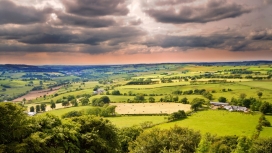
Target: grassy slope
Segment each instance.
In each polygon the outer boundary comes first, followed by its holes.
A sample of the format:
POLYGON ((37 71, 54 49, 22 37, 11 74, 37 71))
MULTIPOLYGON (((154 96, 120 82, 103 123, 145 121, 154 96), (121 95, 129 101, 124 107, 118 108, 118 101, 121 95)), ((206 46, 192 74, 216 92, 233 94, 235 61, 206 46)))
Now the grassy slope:
MULTIPOLYGON (((260 137, 272 137, 272 127, 263 127, 263 129, 260 134, 260 137)), ((271 115, 269 116, 265 116, 267 120, 271 123, 272 123, 272 116, 271 115)))
POLYGON ((222 135, 241 135, 248 136, 250 137, 253 133, 257 124, 258 124, 258 119, 260 115, 252 115, 235 112, 222 111, 214 110, 209 110, 211 111, 206 111, 198 112, 194 114, 186 119, 179 121, 168 123, 162 124, 155 127, 164 128, 169 128, 175 125, 191 128, 197 130, 198 130, 202 133, 206 133, 209 132, 213 134, 222 135))
POLYGON ((151 121, 153 124, 157 124, 162 123, 168 120, 164 118, 166 117, 164 116, 124 116, 120 117, 107 117, 107 119, 109 119, 112 123, 118 127, 129 127, 135 125, 139 125, 139 124, 147 121, 151 121))
POLYGON ((64 114, 71 111, 78 111, 90 108, 92 108, 94 107, 89 105, 87 106, 83 106, 73 107, 65 108, 57 109, 45 112, 48 113, 49 113, 60 117, 64 114))

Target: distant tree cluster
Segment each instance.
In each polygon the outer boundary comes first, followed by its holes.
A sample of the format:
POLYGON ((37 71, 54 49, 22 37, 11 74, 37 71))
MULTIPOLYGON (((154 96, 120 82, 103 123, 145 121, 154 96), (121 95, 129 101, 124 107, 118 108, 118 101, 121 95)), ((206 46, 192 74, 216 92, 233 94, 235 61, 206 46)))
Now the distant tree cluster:
POLYGON ((30 108, 30 112, 34 112, 38 113, 41 112, 45 112, 46 111, 46 107, 47 105, 43 103, 39 105, 34 106, 36 107, 32 106, 30 108), (35 110, 36 110, 36 111, 35 112, 35 110))
POLYGON ((179 110, 179 111, 171 113, 168 118, 168 121, 173 121, 183 119, 187 117, 186 112, 185 114, 184 110, 179 110))
POLYGON ((92 101, 92 106, 100 106, 101 107, 105 105, 105 104, 109 104, 110 102, 110 98, 107 96, 103 96, 99 98, 93 98, 92 101))
POLYGON ((115 116, 116 114, 115 110, 116 106, 114 105, 105 105, 102 107, 98 107, 90 108, 78 111, 71 111, 66 113, 62 115, 62 118, 68 118, 81 116, 86 115, 92 115, 104 117, 115 116))

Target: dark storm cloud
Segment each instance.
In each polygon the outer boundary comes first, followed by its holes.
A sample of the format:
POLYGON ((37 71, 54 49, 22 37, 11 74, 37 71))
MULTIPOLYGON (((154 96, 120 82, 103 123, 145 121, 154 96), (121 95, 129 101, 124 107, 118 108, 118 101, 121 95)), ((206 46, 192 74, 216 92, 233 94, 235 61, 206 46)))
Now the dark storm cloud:
POLYGON ((179 5, 176 9, 174 6, 166 8, 166 9, 160 7, 158 8, 153 8, 145 9, 144 11, 150 16, 154 18, 157 22, 168 23, 178 24, 187 23, 204 23, 214 21, 216 21, 228 18, 233 18, 243 15, 241 14, 249 13, 251 10, 241 5, 240 5, 233 3, 228 3, 227 1, 223 0, 209 0, 207 4, 203 6, 192 7, 179 5))
POLYGON ((11 44, 13 45, 7 44, 0 43, 0 53, 4 54, 7 53, 19 53, 19 52, 23 53, 27 53, 44 52, 63 52, 61 51, 65 50, 65 52, 72 52, 74 51, 72 47, 73 46, 67 45, 34 45, 16 44, 11 44))
POLYGON ((69 44, 61 45, 63 44, 45 45, 28 45, 16 44, 10 45, 4 44, 0 44, 0 55, 14 54, 16 55, 19 53, 35 53, 42 52, 53 53, 57 52, 74 53, 75 51, 83 53, 94 54, 101 54, 111 52, 119 48, 115 46, 99 46, 81 45, 77 45, 69 44))
POLYGON ((164 48, 175 47, 190 47, 194 48, 203 47, 209 47, 213 48, 219 46, 223 44, 227 38, 227 37, 218 35, 206 37, 196 36, 173 36, 157 35, 159 36, 155 36, 151 41, 147 41, 146 45, 149 46, 159 46, 164 48))
POLYGON ((126 4, 125 5, 125 0, 61 0, 66 9, 66 12, 78 15, 87 16, 91 17, 98 16, 114 15, 118 16, 127 15, 129 11, 126 4))
POLYGON ((159 6, 172 5, 180 4, 185 3, 191 3, 195 1, 196 0, 156 0, 155 3, 155 5, 159 6))
POLYGON ((24 37, 20 37, 22 38, 17 41, 29 44, 63 44, 67 43, 82 44, 96 45, 100 45, 100 43, 108 41, 109 46, 110 45, 117 45, 122 42, 123 43, 127 43, 132 42, 138 38, 140 36, 144 35, 145 33, 140 29, 133 27, 109 27, 111 28, 103 29, 91 29, 87 30, 87 29, 81 31, 81 33, 75 34, 72 33, 67 31, 60 31, 59 33, 55 32, 58 30, 53 29, 54 33, 50 33, 50 31, 47 31, 47 33, 39 33, 35 35, 28 35, 24 37))
POLYGON ((143 30, 133 26, 131 27, 123 27, 117 26, 105 28, 95 29, 81 29, 75 33, 73 32, 74 28, 72 27, 62 27, 60 28, 42 25, 44 26, 39 25, 32 25, 27 28, 22 26, 16 27, 0 27, 0 41, 5 42, 0 44, 0 52, 70 52, 73 47, 77 49, 78 52, 84 52, 92 54, 100 54, 108 52, 115 51, 127 45, 132 43, 136 43, 140 38, 146 34, 143 30), (13 43, 9 43, 10 40, 13 43))
POLYGON ((45 24, 31 24, 31 25, 24 26, 26 25, 20 25, 14 26, 4 25, 0 26, 0 39, 2 36, 2 40, 3 39, 7 37, 11 38, 13 37, 18 39, 35 36, 41 34, 47 33, 52 34, 59 34, 66 35, 71 33, 72 29, 72 28, 63 27, 59 28, 57 27, 53 27, 49 25, 45 24))
POLYGON ((148 41, 143 43, 149 47, 153 47, 158 46, 164 48, 178 47, 184 50, 195 48, 195 49, 200 48, 211 48, 227 50, 236 52, 237 51, 250 51, 267 50, 271 50, 272 44, 272 43, 269 42, 249 40, 244 37, 245 36, 221 35, 212 35, 203 37, 199 36, 173 36, 159 35, 152 38, 154 39, 149 39, 148 41))
POLYGON ((105 18, 91 18, 79 16, 72 15, 63 13, 59 13, 58 15, 57 13, 58 18, 62 21, 58 24, 63 25, 77 26, 93 28, 107 27, 111 26, 116 25, 116 23, 113 19, 105 18))
POLYGON ((33 7, 28 7, 16 5, 16 4, 10 1, 6 0, 2 1, 0 1, 0 24, 7 24, 11 23, 18 24, 25 24, 38 23, 45 22, 48 17, 49 13, 53 12, 52 11, 52 9, 48 9, 40 10, 36 9, 33 7))
POLYGON ((62 44, 71 43, 72 41, 76 36, 70 35, 66 34, 68 35, 54 34, 40 34, 32 36, 27 36, 19 40, 21 42, 29 44, 62 44))

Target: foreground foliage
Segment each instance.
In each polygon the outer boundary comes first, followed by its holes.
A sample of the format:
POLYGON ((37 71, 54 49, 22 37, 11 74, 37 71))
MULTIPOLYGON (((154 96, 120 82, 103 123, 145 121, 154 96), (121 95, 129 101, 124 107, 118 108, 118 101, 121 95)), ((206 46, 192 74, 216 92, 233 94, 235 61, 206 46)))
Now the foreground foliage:
MULTIPOLYGON (((272 153, 272 138, 263 139, 256 137, 251 138, 234 136, 219 136, 208 134, 201 135, 200 132, 189 129, 176 126, 169 129, 162 129, 156 128, 144 130, 141 126, 135 126, 118 129, 108 120, 103 118, 92 115, 84 115, 61 119, 56 116, 48 114, 31 117, 27 116, 23 107, 12 103, 0 103, 0 152, 42 153, 53 152, 69 152, 77 153, 90 152, 113 153, 117 152, 148 153, 163 153, 178 152, 191 153, 195 152, 204 153, 211 153, 215 152, 226 153, 232 152, 237 153, 272 153)), ((266 118, 262 117, 261 123, 266 118)))
POLYGON ((117 129, 107 120, 99 117, 87 115, 78 117, 74 117, 70 119, 62 120, 56 116, 48 114, 32 117, 27 117, 22 107, 11 103, 0 103, 1 108, 0 133, 1 138, 0 143, 0 152, 47 152, 96 152, 113 153, 119 151, 119 143, 117 137, 117 129))

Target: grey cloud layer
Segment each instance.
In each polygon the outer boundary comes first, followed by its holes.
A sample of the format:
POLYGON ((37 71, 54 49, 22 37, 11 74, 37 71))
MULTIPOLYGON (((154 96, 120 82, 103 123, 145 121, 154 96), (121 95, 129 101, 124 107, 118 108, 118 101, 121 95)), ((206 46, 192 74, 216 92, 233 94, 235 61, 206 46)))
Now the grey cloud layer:
POLYGON ((61 0, 66 9, 67 12, 70 13, 85 16, 90 16, 92 17, 97 16, 116 15, 127 15, 129 11, 125 3, 125 0, 61 0))
POLYGON ((94 28, 107 27, 111 26, 116 25, 116 21, 112 19, 108 18, 90 18, 79 16, 77 16, 69 14, 62 13, 58 13, 57 15, 60 20, 60 22, 55 24, 59 25, 67 25, 76 26, 85 27, 94 28))
POLYGON ((28 7, 16 5, 16 4, 10 1, 4 0, 5 1, 0 1, 0 24, 7 24, 11 23, 20 24, 28 24, 40 22, 44 22, 47 20, 49 13, 53 12, 52 11, 52 9, 47 8, 49 9, 40 10, 36 9, 33 7, 28 7))
MULTIPOLYGON (((23 6, 7 0, 0 1, 0 53, 15 52, 13 53, 24 52, 80 52, 94 54, 100 54, 122 50, 129 50, 130 44, 134 50, 130 53, 137 53, 137 44, 139 47, 139 53, 142 47, 148 50, 155 48, 170 50, 171 47, 186 49, 192 48, 196 49, 201 48, 211 48, 235 51, 247 51, 268 50, 272 50, 272 30, 268 28, 250 32, 247 34, 241 34, 238 29, 235 35, 228 32, 211 33, 205 36, 195 35, 180 36, 174 32, 175 29, 167 29, 172 33, 168 35, 155 35, 151 32, 145 30, 145 22, 149 22, 139 16, 130 16, 128 10, 131 0, 60 0, 66 10, 55 10, 51 8, 39 9, 29 6, 23 6), (52 17, 55 13, 56 17, 52 17)), ((189 3, 198 2, 194 0, 154 0, 152 4, 144 3, 144 11, 162 25, 165 23, 171 23, 177 27, 182 26, 178 24, 187 23, 204 23, 209 24, 209 22, 222 20, 228 18, 235 18, 252 11, 242 5, 240 5, 222 0, 209 0, 205 5, 193 6, 189 7, 189 3)), ((156 22, 152 26, 157 27, 156 22)), ((147 50, 146 53, 151 53, 147 50)), ((147 27, 151 29, 154 27, 147 27)))
POLYGON ((170 7, 165 9, 165 8, 158 7, 160 8, 149 8, 144 10, 145 12, 159 22, 166 23, 180 24, 185 23, 204 23, 214 21, 216 21, 228 18, 234 18, 239 16, 245 13, 249 13, 251 10, 244 7, 244 6, 233 3, 228 3, 227 1, 221 0, 209 0, 207 4, 203 6, 197 6, 193 7, 183 6, 182 5, 177 8, 173 6, 170 7))
POLYGON ((144 44, 150 47, 158 46, 163 48, 178 47, 186 50, 190 48, 211 48, 227 50, 232 51, 250 51, 267 50, 271 50, 272 48, 272 44, 268 41, 256 41, 256 38, 251 37, 251 39, 247 39, 247 36, 237 35, 236 36, 232 35, 223 35, 213 34, 215 35, 205 36, 172 36, 160 35, 156 36, 152 39, 150 39, 146 42, 144 44))

